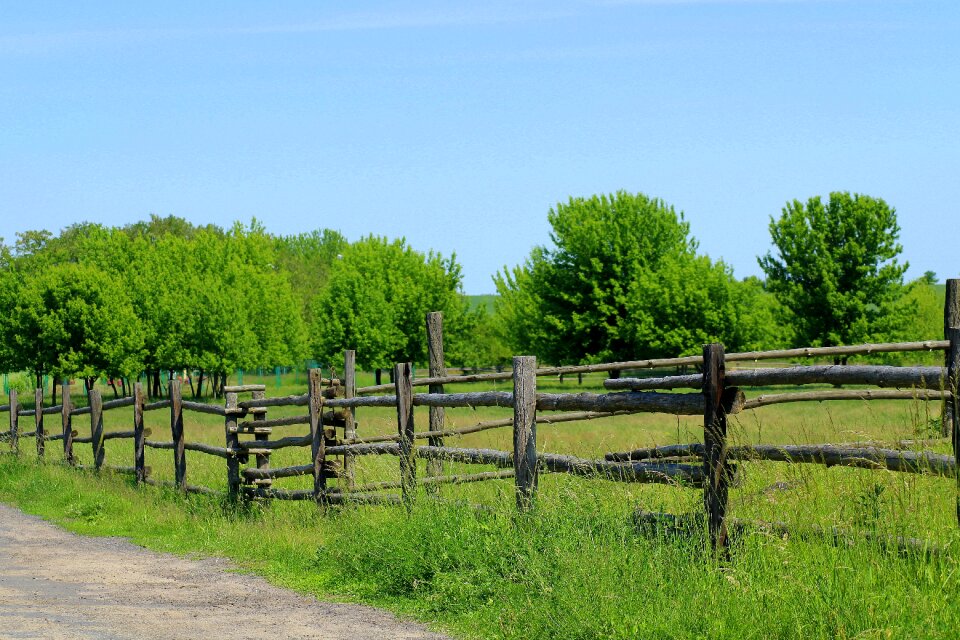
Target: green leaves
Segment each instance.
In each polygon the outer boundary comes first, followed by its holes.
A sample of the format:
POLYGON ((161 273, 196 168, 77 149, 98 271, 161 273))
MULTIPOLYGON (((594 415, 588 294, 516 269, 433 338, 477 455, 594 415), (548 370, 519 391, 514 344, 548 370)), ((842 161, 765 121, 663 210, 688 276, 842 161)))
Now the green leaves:
POLYGON ((819 197, 810 198, 805 205, 797 200, 787 204, 778 220, 771 219, 770 230, 776 254, 769 252, 758 260, 767 276, 767 287, 793 315, 796 345, 837 345, 883 340, 894 332, 894 308, 902 293, 903 275, 908 265, 898 263, 897 258, 902 251, 895 211, 882 200, 862 195, 834 192, 825 204, 819 197))
POLYGON ((699 351, 704 341, 723 340, 730 349, 757 342, 761 331, 755 322, 739 323, 750 314, 739 293, 745 286, 735 281, 726 265, 696 254, 697 246, 682 215, 662 201, 621 191, 612 195, 574 198, 550 211, 553 247, 536 247, 522 267, 501 272, 494 278, 500 298, 497 303, 498 326, 509 343, 518 350, 535 353, 549 362, 559 364, 666 356, 699 351))

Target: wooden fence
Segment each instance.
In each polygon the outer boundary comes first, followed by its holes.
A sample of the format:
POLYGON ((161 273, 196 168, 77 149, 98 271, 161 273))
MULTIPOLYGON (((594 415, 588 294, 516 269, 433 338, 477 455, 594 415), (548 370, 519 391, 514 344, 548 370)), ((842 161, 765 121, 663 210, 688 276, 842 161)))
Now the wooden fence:
POLYGON ((948 283, 944 340, 781 350, 726 354, 721 344, 707 344, 699 356, 537 369, 534 356, 515 356, 511 371, 448 377, 443 364, 442 318, 439 313, 428 314, 429 378, 413 379, 411 363, 399 363, 393 368, 394 384, 356 388, 355 352, 345 351, 342 379, 323 379, 319 370, 310 370, 307 394, 266 398, 264 385, 226 386, 223 407, 183 400, 179 380, 170 381, 167 399, 148 403, 139 382, 132 397, 105 402, 94 388, 88 407, 72 408, 68 386, 64 385, 61 406, 42 407, 42 390, 36 390, 34 410, 22 410, 15 389, 0 411, 9 413, 9 430, 0 434, 17 453, 21 438, 35 437, 37 454, 43 457, 47 442, 62 441, 64 461, 75 464, 74 444, 92 444, 94 467, 134 474, 139 482, 154 483, 144 462, 144 448, 173 450, 174 487, 185 492, 221 493, 187 483, 186 450, 224 458, 228 499, 312 500, 321 505, 351 503, 412 505, 419 484, 429 489, 442 485, 514 478, 517 508, 524 512, 535 505, 539 472, 563 473, 622 482, 665 483, 702 488, 710 538, 714 547, 726 547, 728 492, 736 461, 765 460, 847 466, 954 477, 960 497, 960 479, 956 462, 960 449, 957 389, 960 371, 960 280, 948 283), (944 422, 953 437, 954 456, 871 447, 834 445, 730 446, 727 439, 727 416, 783 402, 852 400, 898 399, 944 402, 944 422), (703 416, 704 442, 608 453, 603 459, 588 459, 536 451, 536 424, 596 419, 642 412, 703 416), (777 369, 727 369, 727 363, 789 358, 839 356, 931 350, 946 351, 944 367, 846 366, 793 366, 777 369), (606 393, 537 393, 537 376, 659 368, 696 364, 701 373, 649 378, 619 378, 605 380, 606 393), (224 447, 185 441, 184 412, 200 412, 224 417, 224 447), (513 429, 513 451, 448 447, 443 438, 507 427, 513 429), (354 472, 356 458, 369 455, 397 456, 399 480, 357 485, 354 472), (397 412, 396 435, 359 438, 355 411, 365 407, 391 407, 397 412), (445 407, 511 407, 514 416, 455 429, 445 429, 445 407), (765 394, 746 400, 741 388, 821 383, 878 387, 882 389, 844 389, 765 394), (134 439, 134 467, 106 467, 103 441, 115 438, 134 439), (144 425, 144 413, 169 409, 171 441, 153 441, 144 425), (286 447, 310 447, 310 460, 298 466, 270 467, 270 454, 286 447), (133 431, 104 433, 103 412, 132 406, 133 431), (444 392, 444 384, 478 383, 512 379, 513 391, 444 392), (494 466, 501 470, 444 476, 442 461, 494 466), (312 489, 292 490, 273 487, 276 480, 296 476, 313 476, 312 489), (308 434, 271 439, 274 428, 308 424, 308 434), (269 407, 304 406, 304 414, 268 419, 269 407), (73 417, 90 414, 91 436, 81 438, 73 428, 73 417), (429 406, 428 430, 417 431, 414 416, 414 406, 429 406), (44 423, 45 415, 60 415, 60 433, 47 434, 44 423), (426 477, 417 479, 417 458, 428 460, 426 477), (34 431, 21 432, 19 420, 33 416, 34 431), (700 393, 663 392, 676 389, 697 389, 700 393), (414 388, 427 386, 427 393, 415 393, 414 388))

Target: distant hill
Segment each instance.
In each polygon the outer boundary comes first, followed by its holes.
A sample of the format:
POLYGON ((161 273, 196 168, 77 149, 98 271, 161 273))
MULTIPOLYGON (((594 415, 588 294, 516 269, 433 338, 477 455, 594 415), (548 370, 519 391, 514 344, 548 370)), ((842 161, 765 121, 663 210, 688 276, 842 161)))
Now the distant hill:
POLYGON ((494 302, 498 296, 495 294, 485 294, 481 295, 467 295, 469 306, 471 311, 479 307, 485 308, 488 314, 492 315, 494 311, 494 302))

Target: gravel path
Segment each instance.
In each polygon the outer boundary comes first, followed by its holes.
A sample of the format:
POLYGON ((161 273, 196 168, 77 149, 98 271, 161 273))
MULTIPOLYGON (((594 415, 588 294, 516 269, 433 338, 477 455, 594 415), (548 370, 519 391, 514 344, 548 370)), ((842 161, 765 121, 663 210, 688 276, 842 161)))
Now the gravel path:
POLYGON ((0 505, 0 638, 56 638, 65 640, 188 639, 228 639, 273 637, 288 639, 341 638, 355 640, 405 639, 446 640, 444 636, 427 631, 423 626, 399 620, 392 614, 365 606, 323 603, 271 585, 259 577, 231 573, 229 562, 219 559, 192 560, 142 549, 123 539, 80 537, 6 505, 0 505))

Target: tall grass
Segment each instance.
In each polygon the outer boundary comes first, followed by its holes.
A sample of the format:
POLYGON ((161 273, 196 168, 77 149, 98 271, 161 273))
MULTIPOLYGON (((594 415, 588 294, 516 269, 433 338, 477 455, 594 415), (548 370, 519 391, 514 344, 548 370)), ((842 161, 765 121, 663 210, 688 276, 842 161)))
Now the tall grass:
MULTIPOLYGON (((138 488, 119 476, 78 471, 55 464, 58 443, 50 443, 49 463, 37 465, 26 441, 22 457, 0 456, 0 497, 86 534, 129 536, 140 544, 161 550, 221 555, 276 582, 306 593, 378 604, 440 625, 458 636, 484 638, 955 638, 960 625, 960 537, 954 515, 955 483, 952 479, 858 469, 761 462, 740 463, 740 480, 731 493, 731 514, 742 519, 784 522, 797 534, 786 536, 752 528, 736 539, 728 561, 707 553, 702 535, 669 535, 641 530, 632 521, 636 510, 694 514, 702 510, 702 491, 682 487, 626 484, 543 474, 535 511, 517 516, 511 480, 441 488, 437 496, 421 493, 410 512, 398 507, 318 508, 310 503, 254 504, 239 511, 207 496, 186 497, 154 487, 138 488), (884 541, 896 535, 930 540, 941 552, 901 552, 884 541), (816 535, 815 526, 852 532, 838 539, 816 535)), ((731 419, 731 441, 789 443, 895 439, 930 435, 938 410, 932 405, 899 402, 840 402, 767 408, 731 419)), ((698 419, 644 415, 539 427, 538 449, 589 456, 646 445, 699 441, 703 429, 698 419)), ((224 489, 225 462, 188 452, 188 481, 224 489)), ((223 444, 223 422, 214 416, 189 414, 187 439, 223 444)), ((357 469, 359 482, 398 479, 397 459, 389 457, 361 459, 357 469)), ((395 415, 389 409, 358 412, 363 436, 396 431, 395 415)), ((451 445, 510 448, 510 429, 448 439, 451 445)), ((510 414, 493 409, 448 411, 448 422, 459 425, 510 414)), ((172 479, 172 452, 149 450, 148 461, 159 479, 172 479)), ((108 441, 107 462, 128 465, 133 451, 130 441, 108 441)), ((273 467, 307 462, 309 449, 285 449, 273 456, 273 467)), ((147 417, 155 439, 169 439, 169 416, 160 411, 147 417)), ((107 429, 129 429, 127 410, 107 413, 107 429)), ((307 488, 309 477, 278 481, 278 486, 307 488)), ((75 445, 82 462, 90 462, 90 445, 75 445)), ((541 390, 579 388, 542 380, 541 390)), ((89 425, 78 417, 74 426, 85 435, 89 425)), ((271 416, 300 412, 301 408, 271 411, 271 416)), ((467 466, 450 464, 448 472, 462 472, 467 466)), ((426 425, 426 412, 417 412, 418 425, 426 425)))

